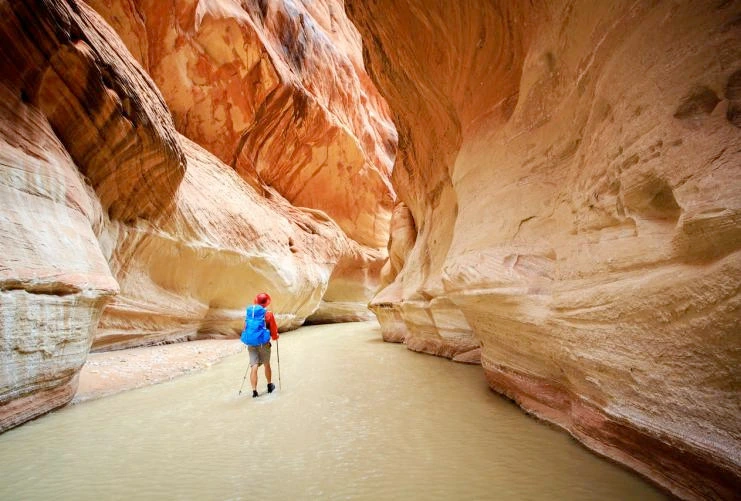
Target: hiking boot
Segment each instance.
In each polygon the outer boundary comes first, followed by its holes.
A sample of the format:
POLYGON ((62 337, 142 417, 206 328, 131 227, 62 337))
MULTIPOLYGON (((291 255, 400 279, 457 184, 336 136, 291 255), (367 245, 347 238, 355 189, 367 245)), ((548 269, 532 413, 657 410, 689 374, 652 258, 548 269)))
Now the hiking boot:
POLYGON ((274 391, 275 387, 276 386, 272 383, 268 383, 267 388, 268 393, 272 393, 274 391))
POLYGON ((257 390, 253 390, 252 395, 253 398, 255 398, 259 396, 257 390))

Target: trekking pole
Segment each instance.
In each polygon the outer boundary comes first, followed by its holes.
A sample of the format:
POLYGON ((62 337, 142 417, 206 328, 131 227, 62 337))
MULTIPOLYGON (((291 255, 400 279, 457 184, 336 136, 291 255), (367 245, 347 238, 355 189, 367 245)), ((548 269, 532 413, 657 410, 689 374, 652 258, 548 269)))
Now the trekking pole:
POLYGON ((241 392, 243 388, 247 375, 250 369, 250 368, 249 364, 244 375, 242 384, 239 391, 238 396, 241 396, 241 392))
POLYGON ((277 355, 278 369, 279 383, 279 387, 282 391, 282 385, 280 369, 280 363, 279 344, 279 340, 276 340, 276 349, 277 355))

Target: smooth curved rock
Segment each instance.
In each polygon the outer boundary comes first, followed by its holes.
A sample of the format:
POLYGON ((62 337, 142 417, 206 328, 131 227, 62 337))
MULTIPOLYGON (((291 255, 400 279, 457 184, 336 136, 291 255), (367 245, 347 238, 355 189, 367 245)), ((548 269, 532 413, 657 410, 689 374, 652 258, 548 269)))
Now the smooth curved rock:
POLYGON ((0 26, 3 78, 9 87, 21 92, 23 99, 34 104, 42 111, 83 175, 88 178, 106 210, 112 218, 126 220, 151 217, 168 208, 184 172, 184 157, 178 146, 170 114, 154 84, 134 60, 109 26, 83 3, 46 0, 33 0, 28 2, 4 2, 0 7, 3 21, 0 26))
POLYGON ((67 403, 77 389, 77 374, 85 361, 98 319, 107 300, 119 290, 101 252, 93 228, 102 220, 102 211, 97 198, 54 133, 49 123, 38 109, 21 101, 18 92, 0 84, 0 256, 0 381, 0 432, 67 403))
POLYGON ((741 60, 737 5, 733 3, 528 2, 368 2, 349 0, 346 8, 364 38, 367 69, 394 110, 400 146, 392 183, 412 215, 417 235, 402 268, 372 302, 387 338, 406 341, 411 348, 449 356, 459 341, 444 341, 451 324, 481 342, 480 360, 492 387, 517 401, 524 408, 563 427, 588 446, 639 471, 677 495, 689 498, 733 498, 741 485, 741 425, 738 392, 741 362, 738 347, 741 263, 740 135, 735 119, 737 77, 741 60), (409 43, 398 43, 400 32, 409 43))
POLYGON ((153 83, 130 57, 115 35, 95 13, 80 2, 40 1, 0 3, 0 66, 3 75, 0 84, 0 167, 2 171, 0 193, 3 264, 0 268, 2 378, 0 382, 0 432, 68 402, 77 387, 77 373, 83 364, 104 305, 119 289, 96 239, 109 216, 121 220, 152 217, 168 209, 185 168, 170 116, 153 83))
POLYGON ((349 237, 375 250, 386 246, 393 193, 388 180, 395 155, 396 134, 385 105, 364 71, 359 35, 344 13, 341 1, 240 2, 233 0, 180 0, 171 4, 155 0, 90 0, 90 4, 113 25, 162 90, 179 131, 233 167, 256 188, 272 187, 294 205, 321 210, 335 220, 349 237))
POLYGON ((93 346, 94 350, 121 348, 204 337, 234 335, 241 331, 245 308, 259 291, 268 291, 272 297, 272 307, 281 330, 296 328, 316 310, 327 288, 334 266, 345 257, 361 251, 356 243, 346 237, 337 225, 323 213, 293 207, 275 192, 266 200, 229 167, 188 139, 181 136, 181 144, 188 163, 186 175, 176 195, 173 211, 154 221, 131 225, 114 222, 107 226, 101 239, 114 274, 120 283, 121 293, 106 309, 100 323, 93 346))
MULTIPOLYGON (((374 209, 390 192, 381 168, 353 163, 359 182, 373 178, 369 191, 353 193, 357 238, 352 240, 328 214, 315 208, 295 207, 274 188, 252 176, 240 177, 234 168, 176 132, 170 112, 155 85, 114 32, 95 12, 77 0, 34 0, 30 2, 0 2, 0 67, 3 71, 0 86, 0 231, 4 260, 0 268, 0 432, 70 401, 77 385, 77 374, 90 348, 102 350, 204 337, 234 336, 242 329, 243 309, 262 289, 270 291, 281 330, 298 327, 310 316, 322 320, 364 318, 386 251, 366 244, 384 240, 384 206, 374 209)), ((329 135, 328 149, 352 143, 357 161, 370 162, 363 148, 346 127, 344 134, 329 135)), ((137 57, 153 56, 143 36, 143 25, 134 23, 123 35, 131 46, 138 39, 137 57)), ((202 15, 229 24, 215 2, 201 2, 202 15)), ((120 3, 122 16, 137 12, 132 3, 120 3)), ((337 127, 337 118, 328 111, 323 119, 337 127)))
POLYGON ((332 271, 326 295, 309 319, 311 323, 368 319, 367 305, 377 288, 377 272, 385 258, 393 193, 389 181, 396 143, 396 134, 385 103, 371 83, 363 67, 359 34, 347 19, 341 4, 333 1, 241 3, 230 0, 193 1, 183 0, 170 4, 149 0, 90 0, 90 4, 109 21, 158 84, 174 116, 178 130, 236 169, 263 196, 275 190, 294 205, 319 210, 333 219, 349 237, 363 246, 344 257, 332 271))

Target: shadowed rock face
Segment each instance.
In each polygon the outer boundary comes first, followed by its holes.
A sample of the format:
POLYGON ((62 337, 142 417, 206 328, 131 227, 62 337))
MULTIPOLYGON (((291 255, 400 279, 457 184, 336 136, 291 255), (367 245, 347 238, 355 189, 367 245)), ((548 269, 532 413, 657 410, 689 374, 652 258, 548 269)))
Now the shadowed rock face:
POLYGON ((110 8, 109 15, 134 55, 96 12, 77 0, 37 0, 30 2, 0 2, 0 249, 4 257, 0 272, 0 432, 68 402, 76 390, 78 372, 90 349, 103 350, 203 337, 234 336, 242 329, 243 310, 257 292, 268 290, 282 331, 312 321, 355 320, 369 316, 366 306, 378 284, 393 196, 387 179, 396 138, 384 105, 363 73, 358 36, 340 10, 318 2, 297 13, 274 2, 245 10, 231 2, 173 2, 160 16, 155 8, 163 3, 92 2, 110 8), (337 50, 314 61, 288 67, 294 52, 273 54, 279 36, 268 33, 284 23, 302 24, 301 43, 312 50, 337 50), (291 151, 306 144, 332 154, 332 160, 311 154, 298 161, 291 151), (332 94, 330 83, 318 81, 343 71, 349 88, 332 94), (281 99, 268 100, 256 81, 263 67, 266 89, 281 99), (263 59, 239 66, 244 50, 263 59), (222 110, 244 120, 228 123, 219 119, 222 110), (293 103, 299 102, 311 123, 304 123, 293 103), (205 148, 180 134, 176 128, 203 142, 205 148), (306 196, 290 192, 293 186, 306 188, 306 196), (250 25, 258 14, 266 27, 250 25), (330 46, 324 30, 330 30, 335 44, 330 46), (290 165, 292 173, 275 174, 290 165))
POLYGON ((103 218, 100 203, 39 110, 21 101, 17 91, 0 84, 0 196, 2 211, 0 218, 0 253, 3 257, 0 271, 0 432, 70 401, 76 389, 76 377, 86 358, 96 324, 107 299, 120 290, 98 246, 93 227, 103 218), (43 182, 55 178, 55 183, 43 182))
POLYGON ((171 117, 157 89, 138 64, 129 57, 125 48, 113 31, 83 3, 33 0, 28 2, 4 2, 0 5, 2 46, 3 82, 42 112, 76 164, 95 190, 105 211, 114 219, 130 220, 151 217, 167 209, 185 171, 184 156, 178 145, 171 117))
POLYGON ((387 339, 406 342, 411 349, 474 361, 480 344, 480 361, 492 388, 512 398, 533 414, 562 426, 589 447, 634 468, 680 496, 691 498, 733 497, 740 485, 741 425, 739 418, 739 278, 741 274, 740 132, 736 118, 741 47, 737 3, 557 2, 368 2, 349 0, 346 9, 363 37, 367 67, 393 111, 399 134, 399 150, 392 179, 402 205, 394 214, 383 288, 372 303, 387 339))

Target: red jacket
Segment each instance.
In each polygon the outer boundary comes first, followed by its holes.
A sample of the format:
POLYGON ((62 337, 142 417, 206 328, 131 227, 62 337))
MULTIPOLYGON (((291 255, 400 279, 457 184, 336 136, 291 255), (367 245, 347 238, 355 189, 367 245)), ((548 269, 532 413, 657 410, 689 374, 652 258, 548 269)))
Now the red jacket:
POLYGON ((270 331, 271 339, 276 340, 279 338, 277 325, 274 317, 273 312, 267 311, 265 315, 265 320, 266 326, 270 331))

